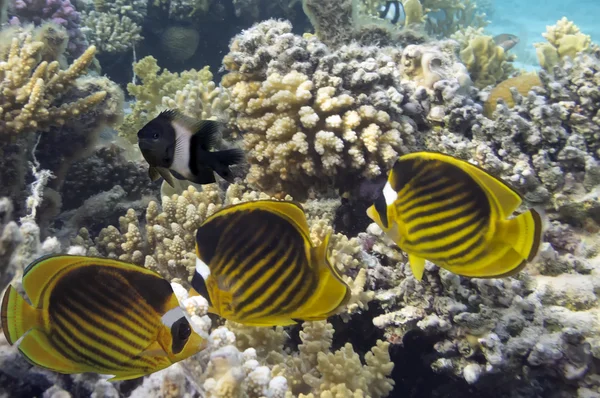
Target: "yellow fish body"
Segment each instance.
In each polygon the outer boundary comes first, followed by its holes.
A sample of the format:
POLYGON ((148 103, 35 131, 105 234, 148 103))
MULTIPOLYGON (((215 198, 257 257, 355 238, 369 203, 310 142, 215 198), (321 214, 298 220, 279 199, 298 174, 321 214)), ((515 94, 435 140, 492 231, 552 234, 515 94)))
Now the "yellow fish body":
POLYGON ((227 319, 248 325, 259 326, 290 325, 302 321, 326 319, 347 302, 350 296, 350 289, 331 264, 327 255, 328 235, 320 247, 315 248, 311 245, 308 226, 302 207, 292 202, 263 200, 239 204, 224 208, 208 218, 198 230, 196 239, 197 263, 196 272, 193 278, 191 295, 201 293, 209 302, 209 311, 227 319))
POLYGON ((56 255, 38 259, 27 267, 24 273, 22 283, 31 305, 10 285, 3 297, 1 309, 2 330, 11 345, 23 337, 18 347, 21 353, 33 364, 61 373, 68 374, 90 372, 115 375, 112 380, 126 380, 146 375, 167 367, 196 353, 206 347, 206 341, 193 330, 169 283, 154 272, 135 265, 108 259, 66 255, 56 255))
POLYGON ((522 201, 520 195, 504 183, 476 166, 448 155, 429 152, 419 152, 400 157, 390 172, 387 183, 376 201, 367 211, 368 216, 380 226, 408 256, 413 274, 419 281, 422 277, 426 259, 454 273, 465 276, 483 278, 510 276, 518 272, 537 254, 542 234, 542 221, 540 216, 533 208, 508 220, 522 201))

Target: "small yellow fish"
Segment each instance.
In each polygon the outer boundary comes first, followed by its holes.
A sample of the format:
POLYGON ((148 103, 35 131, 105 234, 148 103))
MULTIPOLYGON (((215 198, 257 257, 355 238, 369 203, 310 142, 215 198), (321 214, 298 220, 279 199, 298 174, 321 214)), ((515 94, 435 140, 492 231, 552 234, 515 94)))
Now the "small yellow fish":
POLYGON ((57 255, 39 258, 25 269, 22 283, 31 305, 11 286, 5 291, 0 312, 3 332, 11 345, 23 336, 18 348, 25 358, 34 364, 56 372, 68 374, 90 372, 114 375, 111 381, 137 378, 165 368, 198 352, 206 346, 206 340, 193 330, 169 283, 154 272, 135 265, 108 259, 66 255, 57 255))
POLYGON ((502 181, 470 163, 441 153, 419 152, 399 157, 389 175, 388 180, 381 194, 367 211, 368 216, 384 230, 409 257, 409 262, 415 278, 421 281, 426 259, 456 274, 472 277, 487 278, 510 276, 518 272, 537 254, 542 234, 542 221, 539 213, 531 209, 513 218, 508 219, 522 202, 521 197, 502 181))
POLYGON ((327 255, 328 235, 319 248, 312 247, 307 222, 302 207, 296 203, 270 200, 261 200, 226 207, 209 217, 198 230, 196 238, 197 264, 190 295, 201 293, 209 302, 209 311, 227 319, 247 325, 260 326, 289 325, 304 321, 326 319, 347 302, 350 296, 350 289, 331 264, 327 255))

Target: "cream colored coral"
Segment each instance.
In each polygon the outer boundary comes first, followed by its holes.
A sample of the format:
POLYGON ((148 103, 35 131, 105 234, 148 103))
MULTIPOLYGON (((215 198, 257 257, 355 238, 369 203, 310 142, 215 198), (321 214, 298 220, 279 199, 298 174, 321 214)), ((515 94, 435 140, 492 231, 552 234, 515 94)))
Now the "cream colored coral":
POLYGON ((589 51, 591 44, 591 36, 581 33, 579 28, 565 17, 562 17, 555 25, 546 27, 546 33, 541 34, 547 41, 547 43, 534 43, 539 62, 544 69, 549 70, 560 62, 561 59, 567 56, 573 58, 580 52, 589 51))
POLYGON ((102 102, 107 96, 107 91, 99 91, 72 102, 66 103, 60 103, 59 99, 70 87, 74 85, 77 78, 84 74, 87 68, 93 60, 96 48, 91 45, 67 70, 59 70, 59 64, 55 61, 50 63, 44 62, 38 63, 38 59, 42 50, 43 44, 32 40, 31 34, 25 34, 23 40, 19 37, 14 37, 9 51, 5 59, 0 59, 0 133, 9 134, 25 133, 45 130, 52 126, 59 126, 64 124, 69 117, 78 116, 92 109, 102 102))
POLYGON ((203 116, 215 116, 219 110, 223 110, 229 105, 225 94, 221 90, 209 89, 213 76, 208 67, 198 70, 193 69, 179 73, 172 73, 167 70, 161 70, 155 58, 149 56, 142 59, 134 65, 134 71, 142 84, 129 83, 127 87, 128 93, 136 98, 131 114, 126 117, 124 122, 118 129, 120 135, 133 142, 137 142, 137 133, 145 124, 168 106, 172 105, 183 106, 184 112, 189 112, 188 116, 196 118, 203 116), (200 107, 203 112, 197 113, 200 107))
POLYGON ((298 395, 302 397, 321 396, 335 396, 339 393, 346 397, 358 396, 368 396, 373 398, 386 397, 393 388, 393 381, 388 378, 392 371, 394 365, 391 361, 388 352, 389 344, 379 341, 365 357, 366 365, 362 365, 360 358, 354 351, 351 344, 347 343, 343 348, 333 353, 329 352, 332 343, 333 329, 327 322, 304 322, 300 337, 303 343, 298 346, 299 353, 295 355, 283 355, 273 358, 279 361, 278 365, 273 366, 272 373, 284 375, 292 391, 296 393, 307 390, 309 385, 315 395, 298 395))
POLYGON ((243 137, 250 168, 247 180, 268 192, 285 192, 302 197, 318 180, 325 184, 334 177, 340 184, 344 182, 344 177, 358 176, 373 177, 378 175, 396 159, 402 145, 399 129, 404 127, 390 119, 389 115, 370 106, 356 106, 354 98, 347 94, 338 94, 336 88, 330 86, 313 89, 313 83, 307 76, 295 70, 285 75, 271 73, 264 82, 250 81, 234 72, 231 79, 223 78, 223 84, 230 89, 232 109, 239 115, 234 119, 239 129, 246 132, 243 137))
POLYGON ((490 85, 494 85, 506 79, 512 71, 509 62, 511 59, 507 57, 503 47, 499 46, 494 42, 493 37, 484 35, 482 36, 474 36, 469 42, 468 46, 460 51, 460 56, 463 62, 466 66, 475 85, 481 88, 490 85))
POLYGON ((129 50, 143 39, 141 35, 142 28, 126 15, 120 16, 106 12, 90 11, 92 12, 82 14, 82 30, 85 34, 89 42, 93 44, 98 48, 99 52, 108 53, 121 53, 129 50))

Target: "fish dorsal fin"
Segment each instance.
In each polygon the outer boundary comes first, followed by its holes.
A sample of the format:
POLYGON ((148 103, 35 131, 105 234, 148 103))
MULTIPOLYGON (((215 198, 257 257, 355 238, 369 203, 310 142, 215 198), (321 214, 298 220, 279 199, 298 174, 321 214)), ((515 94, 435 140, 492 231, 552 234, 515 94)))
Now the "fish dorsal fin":
POLYGON ((45 290, 56 283, 61 273, 69 269, 85 265, 86 257, 81 256, 63 255, 48 255, 35 260, 25 268, 22 281, 23 287, 34 308, 39 308, 41 298, 45 290))
POLYGON ((191 147, 199 147, 206 151, 213 149, 216 145, 219 132, 223 126, 223 123, 211 120, 204 120, 200 121, 196 121, 193 127, 193 135, 191 139, 191 147))
POLYGON ((303 208, 299 203, 290 201, 263 200, 260 206, 265 210, 275 213, 287 219, 300 231, 303 236, 309 239, 310 237, 310 232, 306 217, 303 208))
POLYGON ((484 189, 496 204, 499 210, 499 218, 504 219, 511 215, 517 208, 521 204, 522 200, 519 194, 507 184, 503 181, 493 176, 481 168, 468 162, 449 155, 433 152, 417 152, 402 157, 401 159, 412 160, 416 159, 431 160, 435 160, 455 166, 467 174, 472 179, 484 189))
POLYGON ((214 148, 220 130, 224 125, 223 123, 211 120, 199 120, 186 116, 177 110, 171 109, 162 112, 159 116, 163 117, 175 124, 177 124, 185 128, 192 136, 192 141, 191 146, 194 147, 198 146, 204 150, 207 151, 214 148))
POLYGON ((420 281, 422 278, 424 273, 425 267, 425 259, 419 257, 411 254, 408 254, 409 259, 409 263, 411 267, 412 272, 415 278, 420 281))

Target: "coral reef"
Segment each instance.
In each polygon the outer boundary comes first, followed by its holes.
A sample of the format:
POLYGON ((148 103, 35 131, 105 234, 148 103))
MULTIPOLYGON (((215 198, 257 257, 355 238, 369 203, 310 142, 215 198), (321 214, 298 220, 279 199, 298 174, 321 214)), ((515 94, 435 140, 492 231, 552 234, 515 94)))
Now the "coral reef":
POLYGON ((62 98, 67 95, 67 90, 76 86, 76 79, 83 74, 92 61, 96 49, 92 46, 87 50, 66 70, 59 70, 58 62, 49 63, 45 61, 38 64, 38 56, 42 51, 44 43, 33 41, 31 35, 27 35, 22 39, 14 37, 8 55, 0 65, 0 90, 3 95, 0 105, 0 131, 8 135, 24 134, 47 129, 52 126, 64 125, 69 117, 75 114, 85 114, 104 101, 107 95, 107 91, 100 91, 78 98, 74 101, 66 101, 62 98), (5 77, 11 75, 11 80, 5 77))
POLYGON ((14 199, 18 210, 22 208, 27 172, 27 159, 35 154, 35 150, 43 150, 40 159, 44 168, 52 170, 58 178, 53 183, 53 189, 58 190, 70 163, 79 157, 84 156, 94 143, 99 132, 105 127, 118 124, 123 116, 123 94, 119 87, 107 78, 83 76, 93 59, 95 47, 91 47, 87 50, 65 70, 61 70, 58 61, 41 61, 49 52, 45 42, 34 40, 30 31, 11 28, 8 32, 13 34, 10 47, 0 62, 0 137, 2 156, 1 175, 12 184, 4 184, 0 190, 14 199), (43 132, 36 142, 36 132, 43 132), (71 142, 67 148, 61 142, 71 142), (56 148, 60 148, 58 155, 56 148))
POLYGON ((546 70, 550 70, 562 60, 566 56, 573 58, 579 53, 590 49, 591 44, 591 40, 590 36, 583 34, 576 25, 564 17, 552 26, 547 26, 547 32, 541 35, 548 41, 544 43, 535 43, 536 51, 540 65, 546 70))
POLYGON ((235 113, 233 123, 244 132, 243 139, 250 167, 248 180, 269 193, 285 192, 301 199, 311 189, 324 190, 332 186, 343 189, 355 183, 357 177, 377 177, 385 172, 400 154, 407 150, 406 146, 414 143, 413 128, 400 106, 403 96, 399 72, 394 66, 394 54, 387 55, 372 47, 345 46, 332 52, 314 37, 308 40, 292 34, 290 23, 270 20, 255 26, 232 41, 230 53, 225 56, 223 64, 231 72, 223 77, 222 84, 230 90, 232 108, 235 113))
POLYGON ((81 20, 80 14, 69 0, 16 0, 10 10, 12 17, 10 20, 11 25, 32 22, 36 25, 40 25, 45 21, 51 21, 63 27, 67 30, 69 36, 68 51, 71 57, 78 57, 84 52, 88 45, 84 35, 80 28, 81 20))
POLYGON ((116 53, 128 51, 140 41, 142 40, 141 32, 142 28, 126 15, 120 16, 113 14, 102 12, 92 11, 88 13, 83 13, 82 20, 82 30, 86 36, 89 42, 98 48, 99 52, 108 53, 116 53))
POLYGON ((513 59, 506 54, 504 48, 495 43, 492 36, 480 35, 476 35, 469 40, 465 48, 460 51, 460 57, 462 61, 466 66, 475 85, 480 88, 490 85, 494 85, 506 79, 513 71, 512 67, 509 62, 513 59))

